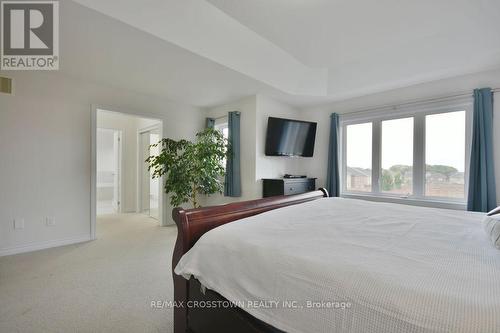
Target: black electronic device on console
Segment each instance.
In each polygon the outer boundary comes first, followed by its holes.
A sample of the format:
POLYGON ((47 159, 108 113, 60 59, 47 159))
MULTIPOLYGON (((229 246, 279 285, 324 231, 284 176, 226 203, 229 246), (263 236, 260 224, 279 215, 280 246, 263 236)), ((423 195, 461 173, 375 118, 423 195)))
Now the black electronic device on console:
POLYGON ((307 177, 306 175, 299 175, 286 174, 282 177, 284 178, 289 179, 304 178, 308 178, 307 177))

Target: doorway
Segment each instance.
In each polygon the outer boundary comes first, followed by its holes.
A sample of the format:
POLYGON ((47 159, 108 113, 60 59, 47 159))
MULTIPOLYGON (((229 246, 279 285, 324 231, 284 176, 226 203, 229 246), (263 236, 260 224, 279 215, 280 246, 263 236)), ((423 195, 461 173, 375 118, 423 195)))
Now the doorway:
POLYGON ((145 161, 149 156, 158 154, 158 149, 149 148, 151 143, 157 143, 163 136, 163 124, 162 120, 143 114, 137 114, 113 111, 108 108, 92 106, 92 130, 91 199, 91 221, 90 226, 92 239, 96 239, 96 227, 98 218, 104 214, 115 214, 113 220, 126 218, 124 214, 141 214, 154 224, 164 225, 163 203, 165 199, 162 192, 162 179, 152 179, 151 174, 145 161))

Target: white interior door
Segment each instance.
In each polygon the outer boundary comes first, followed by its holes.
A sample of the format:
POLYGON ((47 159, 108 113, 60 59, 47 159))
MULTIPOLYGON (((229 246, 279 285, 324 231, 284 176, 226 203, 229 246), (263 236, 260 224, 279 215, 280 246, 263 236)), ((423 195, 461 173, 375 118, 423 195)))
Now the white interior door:
POLYGON ((120 200, 121 176, 120 178, 121 170, 121 135, 120 131, 114 131, 113 136, 113 157, 114 161, 113 180, 113 197, 112 202, 113 208, 116 212, 120 212, 121 198, 120 200))
POLYGON ((96 215, 118 213, 122 210, 120 208, 121 188, 121 131, 112 129, 97 128, 96 137, 96 215))

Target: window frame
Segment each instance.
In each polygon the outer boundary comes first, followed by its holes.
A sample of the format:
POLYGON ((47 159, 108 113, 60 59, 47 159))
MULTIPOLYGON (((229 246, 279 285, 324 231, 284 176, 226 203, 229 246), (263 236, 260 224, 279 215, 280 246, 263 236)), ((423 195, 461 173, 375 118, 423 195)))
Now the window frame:
POLYGON ((374 109, 344 114, 340 114, 340 156, 341 174, 340 185, 342 197, 364 199, 440 208, 465 209, 467 199, 472 131, 472 121, 473 101, 471 97, 452 99, 414 103, 409 103, 405 105, 374 109), (426 176, 426 157, 425 153, 426 141, 425 122, 428 115, 448 113, 459 111, 465 111, 465 176, 464 198, 425 196, 426 176), (395 193, 381 192, 380 185, 382 169, 381 165, 382 153, 382 121, 413 117, 413 175, 412 194, 408 196, 395 193), (347 190, 346 185, 347 167, 346 162, 347 135, 345 126, 372 122, 372 192, 367 192, 347 190))

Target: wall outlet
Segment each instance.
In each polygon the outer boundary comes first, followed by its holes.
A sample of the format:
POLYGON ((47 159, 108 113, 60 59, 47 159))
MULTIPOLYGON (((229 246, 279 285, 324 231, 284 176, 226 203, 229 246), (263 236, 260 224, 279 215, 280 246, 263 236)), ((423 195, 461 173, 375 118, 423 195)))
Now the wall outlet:
POLYGON ((56 224, 55 217, 46 217, 46 225, 49 226, 55 226, 56 224))
POLYGON ((15 218, 14 221, 14 228, 15 230, 19 230, 24 229, 25 223, 24 224, 24 219, 22 218, 15 218))

